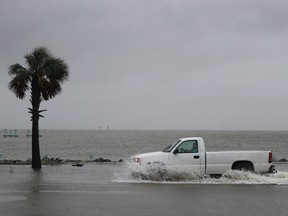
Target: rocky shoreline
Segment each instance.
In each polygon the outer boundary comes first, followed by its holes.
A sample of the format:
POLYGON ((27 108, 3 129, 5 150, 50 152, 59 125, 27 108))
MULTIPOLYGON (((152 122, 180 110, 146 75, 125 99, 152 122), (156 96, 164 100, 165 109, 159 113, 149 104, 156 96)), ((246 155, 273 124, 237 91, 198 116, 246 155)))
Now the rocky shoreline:
MULTIPOLYGON (((55 165, 68 164, 72 164, 72 166, 83 166, 83 164, 92 163, 100 164, 115 163, 121 163, 125 161, 122 159, 117 160, 117 161, 109 159, 106 159, 101 157, 94 160, 79 160, 67 159, 63 159, 56 157, 58 158, 45 158, 41 160, 43 166, 44 165, 55 165)), ((0 165, 30 165, 32 164, 32 160, 31 159, 25 160, 15 160, 9 159, 11 160, 4 159, 2 160, 0 160, 0 165)))
MULTIPOLYGON (((55 165, 68 164, 72 164, 72 166, 83 166, 83 164, 94 163, 98 164, 117 163, 121 163, 125 161, 122 159, 117 160, 117 161, 100 157, 93 160, 84 160, 66 159, 62 159, 58 157, 56 158, 48 158, 46 157, 41 160, 43 166, 44 165, 55 165)), ((3 159, 1 160, 0 161, 0 165, 30 165, 32 164, 32 160, 31 159, 25 160, 21 160, 3 159)), ((281 159, 273 161, 273 163, 284 163, 288 162, 288 161, 286 158, 282 158, 284 159, 281 159)))

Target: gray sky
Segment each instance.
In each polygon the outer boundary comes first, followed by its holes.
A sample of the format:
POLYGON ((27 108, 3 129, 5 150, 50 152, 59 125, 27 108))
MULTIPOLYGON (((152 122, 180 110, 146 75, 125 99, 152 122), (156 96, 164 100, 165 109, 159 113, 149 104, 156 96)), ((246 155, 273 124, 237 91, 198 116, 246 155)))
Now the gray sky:
POLYGON ((48 109, 44 119, 40 119, 40 129, 91 129, 106 128, 108 124, 111 129, 132 129, 251 130, 288 130, 288 121, 287 117, 288 101, 288 1, 254 0, 108 0, 51 0, 47 1, 31 0, 0 0, 0 97, 1 103, 0 128, 25 129, 30 127, 31 123, 27 108, 30 107, 29 96, 23 100, 17 99, 7 86, 10 79, 7 68, 14 63, 24 64, 24 55, 39 46, 47 46, 55 56, 63 58, 70 66, 70 79, 63 86, 63 93, 52 100, 41 103, 41 108, 48 109))

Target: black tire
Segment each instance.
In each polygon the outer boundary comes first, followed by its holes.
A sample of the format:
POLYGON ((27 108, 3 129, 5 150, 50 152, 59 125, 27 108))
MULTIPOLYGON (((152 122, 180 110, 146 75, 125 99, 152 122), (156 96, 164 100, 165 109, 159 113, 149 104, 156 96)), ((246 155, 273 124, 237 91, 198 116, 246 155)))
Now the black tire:
POLYGON ((254 172, 254 168, 252 164, 248 162, 239 162, 235 164, 234 164, 232 168, 234 170, 249 172, 254 172))
POLYGON ((210 174, 210 178, 213 178, 218 179, 222 177, 222 174, 210 174))

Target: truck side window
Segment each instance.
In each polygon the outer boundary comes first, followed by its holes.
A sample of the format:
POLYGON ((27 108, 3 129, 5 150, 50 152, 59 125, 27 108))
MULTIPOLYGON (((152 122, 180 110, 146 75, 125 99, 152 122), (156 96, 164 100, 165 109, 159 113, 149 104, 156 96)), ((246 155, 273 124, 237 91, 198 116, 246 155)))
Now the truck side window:
POLYGON ((177 147, 178 153, 198 153, 198 144, 197 140, 188 140, 190 141, 185 141, 182 143, 177 147))

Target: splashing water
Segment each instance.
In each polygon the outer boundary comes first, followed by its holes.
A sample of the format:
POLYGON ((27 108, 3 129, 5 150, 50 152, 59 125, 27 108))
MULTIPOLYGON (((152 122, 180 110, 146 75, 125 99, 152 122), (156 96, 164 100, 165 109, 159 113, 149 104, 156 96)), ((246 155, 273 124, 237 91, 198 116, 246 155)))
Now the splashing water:
POLYGON ((232 170, 230 170, 225 173, 219 178, 212 178, 208 175, 205 175, 185 169, 171 170, 167 169, 163 164, 152 164, 144 166, 131 162, 126 162, 122 170, 115 173, 115 181, 125 183, 159 183, 170 184, 174 183, 180 184, 184 183, 185 184, 265 184, 284 185, 288 185, 288 172, 284 171, 279 171, 274 174, 266 174, 262 175, 255 173, 232 170))

